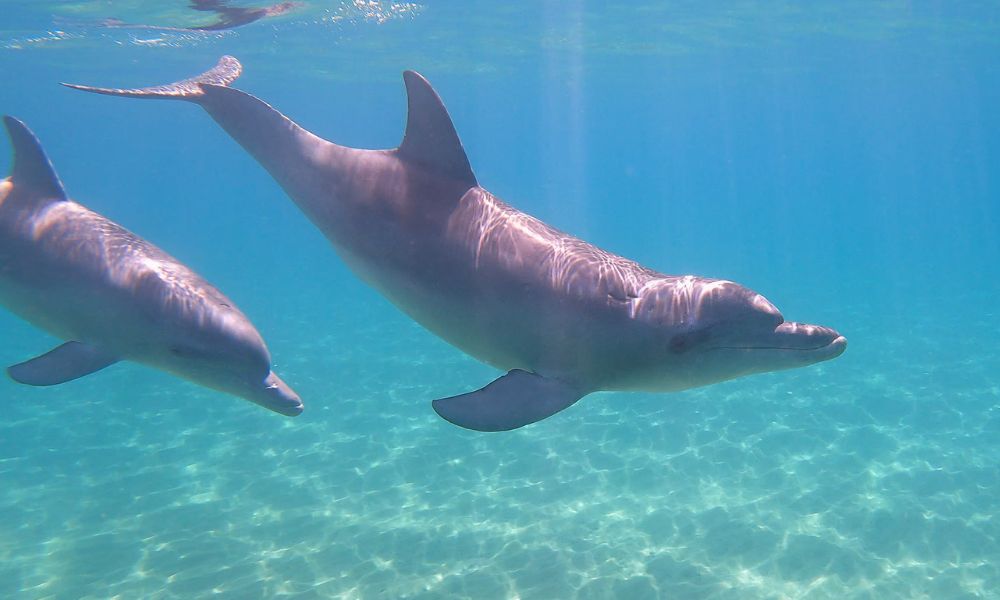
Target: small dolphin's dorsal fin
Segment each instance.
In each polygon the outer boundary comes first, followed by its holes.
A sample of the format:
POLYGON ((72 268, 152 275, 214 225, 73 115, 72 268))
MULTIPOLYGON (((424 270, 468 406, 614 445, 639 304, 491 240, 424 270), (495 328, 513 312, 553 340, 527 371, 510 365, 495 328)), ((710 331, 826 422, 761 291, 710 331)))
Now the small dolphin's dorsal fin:
POLYGON ((4 116, 4 122, 13 147, 14 157, 11 179, 15 187, 29 189, 35 194, 51 199, 65 200, 67 197, 64 189, 50 162, 36 137, 24 123, 10 116, 4 116))
POLYGON ((408 114, 405 134, 397 152, 403 158, 430 168, 455 180, 473 187, 478 185, 463 147, 448 113, 440 98, 425 78, 413 71, 404 71, 404 80, 408 98, 408 114))

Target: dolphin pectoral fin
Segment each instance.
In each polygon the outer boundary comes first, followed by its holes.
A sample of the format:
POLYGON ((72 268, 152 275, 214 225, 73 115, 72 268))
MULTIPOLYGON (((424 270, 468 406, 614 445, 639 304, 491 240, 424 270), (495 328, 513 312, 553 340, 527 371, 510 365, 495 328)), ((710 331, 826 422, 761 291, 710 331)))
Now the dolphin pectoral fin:
POLYGON ((81 342, 71 341, 59 346, 45 354, 24 362, 8 367, 7 372, 12 379, 20 383, 36 386, 44 386, 55 385, 79 378, 102 369, 118 361, 119 359, 96 347, 81 342))
POLYGON ((585 395, 566 383, 524 371, 515 369, 477 391, 433 401, 433 408, 441 417, 458 426, 479 431, 505 431, 515 429, 544 419, 568 407, 585 395))

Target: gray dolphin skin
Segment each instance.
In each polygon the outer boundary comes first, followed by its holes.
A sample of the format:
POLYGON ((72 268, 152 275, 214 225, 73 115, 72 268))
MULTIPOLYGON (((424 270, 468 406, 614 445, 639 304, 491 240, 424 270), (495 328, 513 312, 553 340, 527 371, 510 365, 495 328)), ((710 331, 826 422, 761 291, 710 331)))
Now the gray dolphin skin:
POLYGON ((227 297, 173 257, 102 216, 69 199, 36 137, 23 123, 7 115, 3 120, 15 151, 11 176, 0 182, 0 303, 17 315, 66 342, 47 353, 7 369, 10 377, 21 383, 39 386, 55 385, 93 373, 121 360, 130 360, 161 369, 211 388, 235 395, 290 417, 302 412, 302 401, 272 370, 270 355, 258 331, 227 297))
POLYGON ((129 97, 179 99, 197 103, 263 165, 326 237, 353 271, 417 322, 465 352, 508 373, 479 390, 432 402, 440 416, 462 427, 483 431, 510 430, 544 419, 597 390, 671 391, 697 387, 750 374, 804 366, 837 357, 846 349, 846 340, 831 328, 785 321, 779 311, 761 295, 729 281, 689 276, 666 276, 590 245, 509 206, 479 186, 451 120, 440 98, 422 76, 409 70, 403 76, 408 98, 408 118, 401 146, 390 151, 347 148, 315 136, 257 98, 228 86, 242 70, 236 58, 223 57, 215 68, 202 75, 172 85, 141 89, 117 89, 70 86, 92 92, 129 97))

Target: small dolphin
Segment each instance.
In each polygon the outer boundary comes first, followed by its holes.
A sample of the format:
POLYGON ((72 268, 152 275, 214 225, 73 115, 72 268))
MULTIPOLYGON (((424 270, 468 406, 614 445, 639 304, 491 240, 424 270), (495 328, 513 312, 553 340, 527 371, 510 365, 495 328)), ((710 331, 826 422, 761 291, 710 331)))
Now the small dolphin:
POLYGON ((7 369, 10 377, 21 383, 40 386, 59 384, 93 373, 120 360, 131 360, 155 367, 214 389, 233 394, 290 417, 302 412, 302 400, 271 370, 269 353, 257 330, 227 297, 173 257, 104 217, 69 199, 37 139, 23 123, 7 115, 3 120, 15 151, 11 177, 0 181, 0 304, 38 327, 67 342, 45 354, 7 369))
POLYGON ((302 6, 301 2, 287 1, 264 7, 237 7, 229 6, 229 0, 191 0, 188 7, 197 11, 216 13, 218 19, 206 25, 187 27, 161 26, 143 24, 129 23, 116 18, 105 19, 99 25, 109 28, 142 29, 150 29, 164 31, 198 31, 211 32, 232 29, 252 23, 262 19, 287 13, 302 6))
POLYGON ((830 328, 784 321, 780 311, 762 296, 731 281, 661 274, 559 231, 506 204, 479 186, 444 104, 426 80, 411 70, 403 74, 408 97, 408 120, 401 146, 390 151, 346 148, 313 135, 255 97, 227 86, 240 74, 240 63, 228 55, 206 74, 171 85, 133 90, 69 86, 98 93, 141 98, 171 98, 196 102, 264 166, 327 238, 353 271, 426 328, 471 355, 508 372, 480 390, 432 402, 435 410, 445 419, 465 428, 483 431, 510 430, 544 419, 597 390, 674 391, 705 385, 745 375, 802 366, 833 358, 845 351, 846 339, 830 328))
POLYGON ((217 14, 218 20, 207 25, 191 27, 192 30, 211 31, 230 29, 252 23, 264 18, 280 15, 302 6, 300 2, 287 1, 264 7, 237 7, 229 6, 228 0, 191 0, 190 7, 198 11, 213 12, 217 14))

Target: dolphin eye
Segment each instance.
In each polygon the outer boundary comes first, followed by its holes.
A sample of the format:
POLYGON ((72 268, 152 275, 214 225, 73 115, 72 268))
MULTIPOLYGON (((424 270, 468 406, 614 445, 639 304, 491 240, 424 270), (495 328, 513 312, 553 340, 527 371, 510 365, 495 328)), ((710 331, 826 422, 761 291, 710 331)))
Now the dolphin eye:
POLYGON ((668 346, 671 352, 678 353, 683 353, 700 344, 708 338, 711 330, 710 326, 700 328, 677 334, 670 339, 668 346))
POLYGON ((684 352, 688 349, 690 344, 689 337, 687 334, 679 334, 672 337, 669 343, 669 348, 671 352, 678 353, 684 352))
POLYGON ((201 359, 206 357, 206 353, 192 346, 175 345, 169 348, 170 353, 175 356, 187 359, 201 359))

